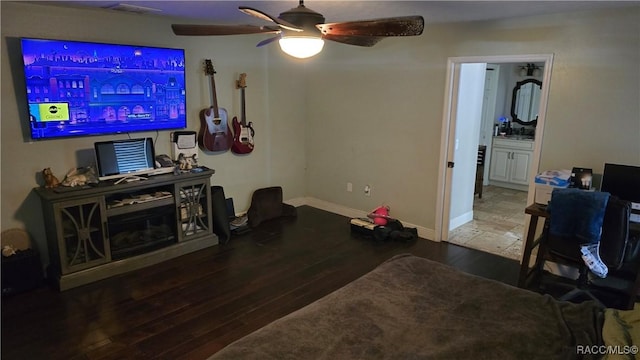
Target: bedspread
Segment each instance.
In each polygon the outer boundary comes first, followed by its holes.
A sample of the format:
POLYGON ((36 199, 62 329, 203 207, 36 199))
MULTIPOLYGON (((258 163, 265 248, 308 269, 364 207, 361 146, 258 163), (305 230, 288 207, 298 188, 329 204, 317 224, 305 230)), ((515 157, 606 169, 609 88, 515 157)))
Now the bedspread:
POLYGON ((210 359, 467 359, 589 359, 592 355, 579 353, 578 348, 601 344, 603 309, 590 302, 578 304, 557 301, 550 297, 465 273, 446 265, 405 253, 391 258, 367 274, 330 294, 240 339, 213 355, 210 359))

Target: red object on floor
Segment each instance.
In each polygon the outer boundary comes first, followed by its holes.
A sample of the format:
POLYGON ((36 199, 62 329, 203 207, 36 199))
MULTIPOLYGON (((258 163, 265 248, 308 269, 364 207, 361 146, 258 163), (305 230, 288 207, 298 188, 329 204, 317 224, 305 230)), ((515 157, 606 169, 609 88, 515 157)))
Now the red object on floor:
POLYGON ((389 208, 386 206, 381 206, 377 208, 376 208, 369 217, 371 217, 376 225, 380 225, 383 226, 387 224, 387 219, 389 216, 389 208))

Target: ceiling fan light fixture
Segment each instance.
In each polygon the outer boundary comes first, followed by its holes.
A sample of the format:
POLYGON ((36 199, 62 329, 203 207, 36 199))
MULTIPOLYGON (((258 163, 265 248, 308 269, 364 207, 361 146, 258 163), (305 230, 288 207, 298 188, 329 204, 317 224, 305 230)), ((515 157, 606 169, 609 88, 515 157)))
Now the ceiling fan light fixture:
POLYGON ((302 59, 313 57, 323 50, 324 40, 363 47, 371 47, 384 38, 388 37, 421 35, 424 28, 424 18, 418 15, 331 23, 326 23, 323 15, 308 8, 304 4, 304 0, 299 0, 299 6, 283 12, 277 18, 260 10, 244 6, 239 7, 240 11, 253 17, 273 23, 269 26, 241 25, 202 25, 172 24, 172 29, 176 35, 189 35, 193 36, 210 35, 227 35, 269 33, 276 33, 277 36, 258 42, 257 48, 279 40, 281 50, 289 56, 302 59))
POLYGON ((291 56, 302 59, 311 57, 321 52, 324 45, 324 41, 321 37, 307 36, 285 36, 280 39, 279 42, 282 51, 291 56))

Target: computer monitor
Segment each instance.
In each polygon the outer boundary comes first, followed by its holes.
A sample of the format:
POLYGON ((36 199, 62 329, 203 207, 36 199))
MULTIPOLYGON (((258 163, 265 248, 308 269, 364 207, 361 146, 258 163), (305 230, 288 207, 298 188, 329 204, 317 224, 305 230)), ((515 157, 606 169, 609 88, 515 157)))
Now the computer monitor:
POLYGON ((137 139, 120 140, 97 142, 94 145, 98 172, 98 177, 100 181, 115 179, 119 179, 124 180, 128 178, 133 179, 140 179, 137 175, 147 175, 154 172, 155 168, 155 159, 153 142, 151 138, 141 138, 137 139))
POLYGON ((619 164, 605 163, 604 168, 601 186, 601 191, 606 192, 618 197, 623 200, 630 201, 634 210, 640 210, 640 167, 636 166, 624 165, 619 164))

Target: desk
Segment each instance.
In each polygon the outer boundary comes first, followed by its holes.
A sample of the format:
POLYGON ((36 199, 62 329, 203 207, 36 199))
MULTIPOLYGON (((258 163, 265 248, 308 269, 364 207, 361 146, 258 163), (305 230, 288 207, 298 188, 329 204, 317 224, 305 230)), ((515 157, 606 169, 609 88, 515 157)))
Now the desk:
MULTIPOLYGON (((533 249, 539 246, 540 242, 540 239, 535 239, 536 232, 539 218, 541 217, 545 218, 549 217, 549 213, 547 211, 547 205, 544 205, 535 203, 525 208, 525 214, 531 215, 531 217, 524 245, 524 251, 519 276, 518 287, 526 287, 527 280, 533 272, 529 267, 531 254, 533 249)), ((533 270, 534 270, 538 262, 538 258, 536 258, 536 263, 533 270)))

